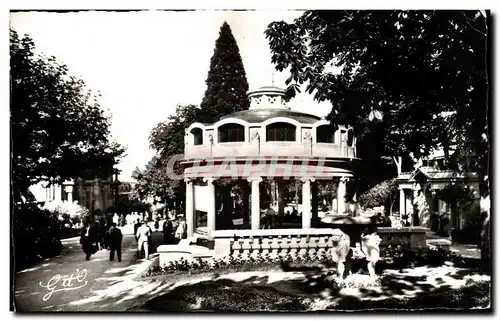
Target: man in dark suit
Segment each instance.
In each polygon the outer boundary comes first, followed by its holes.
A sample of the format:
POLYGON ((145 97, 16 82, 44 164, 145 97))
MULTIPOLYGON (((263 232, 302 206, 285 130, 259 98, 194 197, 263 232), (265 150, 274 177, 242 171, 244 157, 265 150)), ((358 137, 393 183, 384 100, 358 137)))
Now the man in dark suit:
POLYGON ((163 227, 163 244, 173 244, 174 236, 174 228, 171 219, 168 219, 164 222, 163 227))
POLYGON ((95 231, 93 227, 87 222, 85 222, 81 233, 80 242, 83 251, 86 255, 86 261, 90 260, 91 255, 95 253, 96 251, 94 247, 94 243, 96 239, 95 235, 95 231))
POLYGON ((137 233, 137 232, 140 226, 141 227, 142 225, 140 219, 138 218, 136 223, 134 225, 134 235, 136 239, 137 240, 138 240, 137 233))
POLYGON ((113 223, 111 227, 108 232, 108 237, 110 248, 110 261, 114 261, 114 256, 115 250, 118 258, 118 262, 121 262, 121 245, 123 237, 120 229, 118 228, 116 223, 113 223))

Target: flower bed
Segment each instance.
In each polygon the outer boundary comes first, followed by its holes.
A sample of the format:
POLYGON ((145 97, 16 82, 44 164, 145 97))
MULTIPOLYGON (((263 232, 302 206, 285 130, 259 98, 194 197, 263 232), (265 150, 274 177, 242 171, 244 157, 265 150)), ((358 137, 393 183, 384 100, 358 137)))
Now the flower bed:
MULTIPOLYGON (((335 263, 331 260, 329 253, 312 254, 307 253, 303 255, 291 255, 272 257, 268 254, 259 254, 255 257, 245 257, 240 255, 221 258, 199 259, 191 261, 183 258, 179 260, 171 262, 163 267, 159 266, 155 266, 149 269, 142 277, 149 277, 161 275, 180 274, 198 274, 211 272, 216 273, 224 273, 242 271, 269 270, 269 269, 286 267, 291 268, 295 266, 312 267, 318 267, 331 266, 335 263)), ((456 254, 447 250, 437 247, 417 249, 412 250, 400 247, 402 246, 393 247, 389 246, 381 251, 381 257, 376 267, 377 273, 387 268, 398 269, 425 265, 434 266, 439 266, 449 261, 459 265, 475 266, 475 263, 463 258, 456 254)), ((364 256, 358 249, 354 249, 352 256, 352 265, 354 270, 365 268, 366 263, 364 256)))

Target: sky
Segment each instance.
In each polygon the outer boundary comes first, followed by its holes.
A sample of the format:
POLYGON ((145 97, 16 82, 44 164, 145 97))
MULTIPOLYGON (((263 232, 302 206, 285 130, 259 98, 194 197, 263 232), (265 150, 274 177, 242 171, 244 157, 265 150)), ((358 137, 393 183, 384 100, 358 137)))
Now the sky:
MULTIPOLYGON (((20 34, 29 34, 34 41, 37 51, 56 57, 59 62, 67 65, 72 75, 82 78, 90 89, 101 93, 100 106, 112 115, 111 135, 127 148, 126 155, 117 167, 122 171, 119 179, 123 181, 130 180, 131 173, 137 167, 143 169, 155 152, 149 148, 148 138, 151 131, 157 123, 167 120, 178 104, 200 104, 206 88, 205 82, 220 27, 225 20, 229 23, 240 50, 250 89, 272 84, 273 76, 275 86, 286 87, 284 82, 289 74, 276 72, 271 62, 271 54, 264 32, 270 22, 283 20, 289 22, 301 15, 300 11, 200 11, 180 12, 170 11, 102 12, 91 11, 68 13, 32 12, 12 13, 10 17, 11 26, 20 34)), ((321 116, 327 115, 332 107, 329 103, 316 103, 312 96, 304 93, 289 101, 289 106, 294 110, 311 113, 321 116)))

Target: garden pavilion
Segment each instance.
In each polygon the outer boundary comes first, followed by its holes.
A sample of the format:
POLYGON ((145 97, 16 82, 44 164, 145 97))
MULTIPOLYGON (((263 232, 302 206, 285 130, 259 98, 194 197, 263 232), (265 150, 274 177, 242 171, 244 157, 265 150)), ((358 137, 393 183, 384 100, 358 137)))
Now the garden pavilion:
MULTIPOLYGON (((206 203, 207 220, 206 233, 209 239, 213 239, 216 233, 216 222, 217 216, 216 199, 220 181, 229 179, 241 185, 249 197, 243 197, 243 221, 247 224, 246 231, 256 232, 260 229, 262 184, 263 179, 274 180, 280 193, 287 182, 294 181, 302 184, 301 213, 301 229, 311 229, 317 223, 317 182, 323 181, 336 182, 338 186, 336 195, 331 196, 336 199, 337 213, 342 214, 346 212, 346 184, 353 175, 354 166, 359 159, 356 158, 356 140, 352 129, 340 126, 335 129, 328 121, 316 116, 291 110, 285 103, 285 90, 275 87, 262 87, 248 92, 250 103, 250 109, 231 113, 213 124, 193 123, 185 131, 185 153, 182 162, 186 187, 186 221, 188 238, 194 235, 196 227, 196 208, 195 200, 203 199, 206 203), (194 195, 198 192, 204 195, 194 195)), ((278 212, 282 212, 284 207, 283 200, 279 199, 278 212)))

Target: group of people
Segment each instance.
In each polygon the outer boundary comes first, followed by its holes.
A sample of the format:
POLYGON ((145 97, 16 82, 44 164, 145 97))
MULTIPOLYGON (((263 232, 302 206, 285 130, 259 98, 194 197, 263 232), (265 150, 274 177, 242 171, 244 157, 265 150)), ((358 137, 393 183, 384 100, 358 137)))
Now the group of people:
POLYGON ((114 261, 115 252, 120 263, 122 257, 121 252, 121 247, 123 236, 121 231, 114 221, 108 228, 98 222, 91 224, 85 221, 80 238, 80 244, 82 245, 82 249, 86 256, 86 261, 90 260, 91 255, 95 254, 98 250, 109 249, 110 251, 110 261, 114 261))
POLYGON ((278 228, 283 228, 286 219, 293 222, 294 218, 296 218, 298 214, 297 210, 294 208, 292 212, 286 211, 285 216, 274 210, 270 204, 263 214, 263 217, 261 217, 261 228, 264 229, 269 228, 267 229, 278 228))
MULTIPOLYGON (((122 257, 121 247, 123 236, 119 226, 125 226, 121 223, 126 220, 129 225, 134 225, 134 233, 137 243, 138 258, 143 257, 148 260, 153 246, 152 239, 153 230, 148 224, 149 213, 138 213, 134 212, 125 216, 116 214, 107 219, 112 223, 106 224, 104 216, 92 223, 85 222, 82 229, 80 237, 80 243, 85 254, 86 260, 90 260, 91 256, 100 250, 108 249, 110 252, 110 260, 113 261, 116 253, 119 263, 122 257)), ((176 244, 178 240, 185 237, 186 229, 186 222, 178 218, 168 215, 162 226, 163 244, 176 244)), ((160 230, 160 215, 155 215, 154 228, 156 231, 160 230)))
POLYGON ((131 212, 133 213, 128 214, 125 218, 127 225, 131 225, 136 223, 139 219, 141 221, 145 220, 148 220, 150 215, 149 214, 148 212, 141 213, 135 212, 131 212))

